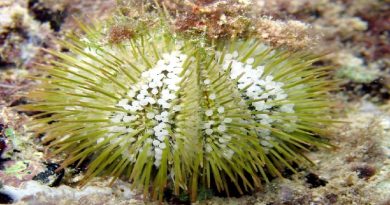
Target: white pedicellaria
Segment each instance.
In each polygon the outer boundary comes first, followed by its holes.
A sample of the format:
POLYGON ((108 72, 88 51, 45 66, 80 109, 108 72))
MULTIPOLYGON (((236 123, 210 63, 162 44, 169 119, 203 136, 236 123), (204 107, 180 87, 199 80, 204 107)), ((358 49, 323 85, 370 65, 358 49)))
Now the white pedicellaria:
MULTIPOLYGON (((279 123, 276 120, 272 119, 270 115, 275 112, 290 113, 294 113, 294 104, 289 103, 278 106, 273 105, 272 102, 275 101, 286 100, 288 96, 283 89, 284 84, 281 82, 273 81, 273 76, 271 75, 263 76, 264 70, 264 66, 258 66, 254 67, 253 64, 255 60, 253 58, 249 58, 244 62, 239 61, 237 51, 226 54, 222 63, 223 70, 227 70, 231 65, 230 78, 237 81, 237 86, 241 93, 243 98, 252 101, 250 105, 255 111, 264 113, 252 115, 252 118, 257 122, 265 126, 271 126, 275 123, 279 123)), ((274 146, 270 142, 276 140, 271 135, 271 131, 268 129, 259 129, 257 131, 260 138, 260 144, 267 149, 274 146)))
MULTIPOLYGON (((177 51, 169 53, 162 54, 162 59, 159 60, 154 67, 142 73, 140 82, 130 87, 126 97, 120 100, 116 105, 133 114, 125 112, 117 112, 110 120, 115 123, 122 123, 126 124, 113 127, 112 132, 123 132, 122 136, 130 134, 136 129, 133 124, 143 122, 148 125, 147 132, 152 135, 146 139, 143 145, 150 144, 151 148, 148 152, 149 156, 154 156, 155 161, 154 163, 156 167, 160 167, 163 151, 173 142, 170 141, 171 131, 171 127, 174 123, 172 119, 174 113, 180 111, 181 107, 175 103, 177 96, 177 92, 179 89, 178 84, 182 79, 179 75, 183 68, 183 64, 187 56, 177 51)), ((128 157, 134 160, 134 154, 128 157)), ((144 148, 142 147, 137 151, 141 152, 144 148)))
MULTIPOLYGON (((204 133, 204 149, 208 154, 214 150, 213 146, 217 146, 219 150, 223 150, 222 152, 222 156, 229 160, 233 157, 234 151, 228 147, 228 146, 232 139, 231 135, 227 134, 228 126, 233 121, 232 118, 226 117, 225 107, 221 106, 212 106, 205 110, 205 120, 203 124, 202 132, 204 133)), ((216 93, 210 93, 207 99, 212 104, 216 105, 215 99, 217 98, 216 93)), ((210 83, 210 79, 205 79, 204 83, 208 89, 210 83)))

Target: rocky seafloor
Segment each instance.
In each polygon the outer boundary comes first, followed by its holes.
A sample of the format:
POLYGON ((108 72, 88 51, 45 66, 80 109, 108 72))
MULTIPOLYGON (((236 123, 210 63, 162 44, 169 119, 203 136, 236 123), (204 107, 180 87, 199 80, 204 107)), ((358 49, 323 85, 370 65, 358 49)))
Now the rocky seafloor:
MULTIPOLYGON (((333 94, 341 113, 338 117, 343 123, 336 124, 328 130, 330 142, 336 147, 332 150, 320 149, 306 154, 317 166, 299 170, 298 174, 286 173, 284 179, 275 179, 254 194, 237 198, 222 198, 208 193, 196 204, 262 204, 266 205, 291 204, 390 204, 390 45, 389 41, 390 19, 390 2, 383 0, 268 0, 240 1, 223 1, 228 7, 215 8, 218 14, 227 13, 224 20, 228 27, 221 24, 210 24, 210 36, 215 37, 245 33, 247 29, 231 23, 239 19, 251 18, 256 20, 254 30, 258 31, 260 39, 272 46, 283 46, 293 50, 308 49, 330 53, 322 60, 321 64, 333 66, 337 69, 332 77, 339 80, 341 89, 333 94), (244 11, 248 12, 245 16, 240 15, 244 11)), ((59 1, 47 0, 1 0, 0 5, 0 203, 31 204, 144 204, 143 195, 129 189, 131 183, 119 180, 109 187, 110 178, 96 178, 82 188, 77 188, 77 183, 82 177, 84 168, 68 168, 61 172, 55 172, 64 156, 48 158, 45 154, 47 150, 33 134, 27 131, 25 124, 32 113, 18 112, 12 107, 26 103, 23 93, 36 83, 27 76, 34 71, 36 63, 45 63, 53 57, 46 54, 40 48, 61 49, 54 39, 64 37, 68 31, 77 29, 74 18, 95 19, 105 19, 117 9, 117 5, 125 5, 127 1, 101 0, 63 0, 59 1)), ((200 17, 195 19, 188 5, 176 1, 160 0, 167 4, 167 9, 176 10, 177 30, 185 29, 189 25, 204 21, 201 17, 214 17, 213 13, 201 14, 197 13, 200 17)), ((189 1, 199 7, 212 8, 219 1, 207 0, 189 1)), ((172 205, 190 202, 172 197, 165 202, 172 205)))

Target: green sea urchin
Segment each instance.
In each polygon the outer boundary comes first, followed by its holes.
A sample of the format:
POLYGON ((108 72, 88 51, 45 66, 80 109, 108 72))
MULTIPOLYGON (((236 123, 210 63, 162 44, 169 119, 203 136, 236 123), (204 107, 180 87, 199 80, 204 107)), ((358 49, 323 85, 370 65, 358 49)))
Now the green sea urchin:
POLYGON ((170 187, 178 194, 183 191, 188 192, 195 200, 198 187, 214 187, 221 192, 229 192, 228 183, 232 183, 239 192, 253 190, 261 185, 262 180, 268 181, 267 175, 281 176, 280 171, 284 166, 294 171, 293 163, 300 164, 309 162, 299 150, 307 150, 309 146, 329 146, 315 134, 321 134, 323 126, 331 122, 329 118, 330 108, 328 93, 332 88, 331 83, 326 77, 330 69, 312 66, 318 58, 309 54, 269 48, 255 39, 208 40, 199 38, 191 39, 172 32, 163 25, 115 44, 106 43, 100 31, 81 25, 86 33, 84 37, 70 36, 68 41, 60 42, 62 46, 69 49, 69 53, 47 51, 59 58, 48 65, 40 66, 47 74, 39 78, 40 84, 27 95, 33 102, 22 107, 26 110, 41 111, 30 124, 35 133, 45 133, 45 140, 53 150, 53 154, 67 153, 68 157, 62 164, 62 168, 74 163, 80 164, 88 157, 91 161, 85 174, 84 183, 98 175, 112 176, 114 180, 120 177, 131 181, 135 188, 143 189, 145 195, 150 195, 155 199, 162 200, 164 189, 170 187))

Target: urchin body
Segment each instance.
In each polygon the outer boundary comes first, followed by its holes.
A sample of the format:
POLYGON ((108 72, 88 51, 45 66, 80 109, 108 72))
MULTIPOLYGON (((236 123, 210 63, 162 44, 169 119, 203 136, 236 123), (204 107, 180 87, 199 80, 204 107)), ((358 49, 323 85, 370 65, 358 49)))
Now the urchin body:
POLYGON ((229 191, 228 182, 232 182, 240 192, 255 189, 268 174, 280 176, 280 167, 287 167, 293 170, 291 163, 306 163, 307 159, 300 154, 299 150, 312 146, 325 146, 321 139, 317 138, 314 133, 321 133, 321 127, 328 122, 329 106, 327 100, 330 82, 325 79, 328 69, 312 67, 315 57, 302 53, 292 53, 281 49, 273 50, 255 40, 227 40, 211 43, 203 39, 189 39, 175 35, 164 29, 150 32, 116 44, 105 44, 93 31, 86 29, 87 37, 80 39, 74 36, 63 45, 71 50, 70 54, 50 52, 61 59, 43 67, 49 77, 41 77, 41 84, 28 95, 34 102, 23 109, 42 111, 33 122, 33 129, 46 135, 45 139, 54 150, 55 154, 65 152, 69 154, 62 167, 76 162, 80 163, 87 158, 92 159, 85 176, 85 182, 96 175, 105 175, 130 179, 136 188, 143 188, 145 194, 149 194, 149 186, 152 186, 152 197, 161 199, 165 188, 169 185, 177 193, 185 191, 196 197, 197 188, 214 186, 220 191, 229 191))

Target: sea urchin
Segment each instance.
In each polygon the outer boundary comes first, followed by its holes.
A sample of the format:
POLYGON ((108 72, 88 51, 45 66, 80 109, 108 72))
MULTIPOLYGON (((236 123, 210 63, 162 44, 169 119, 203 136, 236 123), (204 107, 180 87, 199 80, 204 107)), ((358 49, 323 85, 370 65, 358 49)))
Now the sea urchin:
POLYGON ((144 190, 144 194, 162 201, 164 189, 171 188, 176 194, 187 192, 196 200, 198 187, 214 187, 220 192, 229 192, 228 184, 233 184, 240 193, 260 187, 262 181, 268 181, 267 176, 281 176, 280 171, 284 166, 294 171, 292 164, 300 164, 309 162, 299 150, 306 150, 311 146, 329 146, 317 135, 322 133, 323 126, 331 122, 329 118, 330 106, 327 93, 332 89, 331 83, 326 77, 330 69, 312 66, 319 58, 304 52, 293 52, 281 49, 271 49, 255 39, 210 40, 199 38, 189 39, 171 31, 163 25, 118 43, 109 43, 96 28, 81 26, 87 34, 83 38, 74 34, 60 44, 71 52, 66 53, 47 51, 58 58, 49 65, 40 65, 46 74, 38 78, 41 83, 27 95, 33 102, 22 107, 26 110, 40 111, 29 126, 37 133, 45 133, 44 141, 52 148, 54 154, 67 153, 68 157, 62 164, 62 168, 74 163, 81 164, 86 158, 90 160, 83 183, 96 176, 112 176, 113 180, 121 178, 130 180, 135 188, 144 190))

